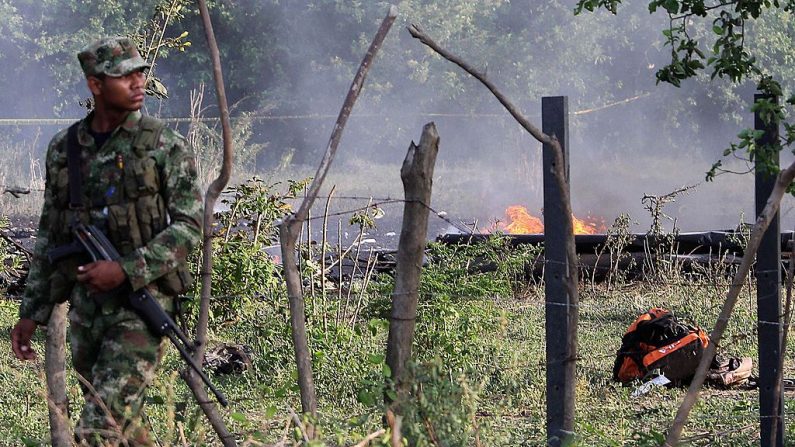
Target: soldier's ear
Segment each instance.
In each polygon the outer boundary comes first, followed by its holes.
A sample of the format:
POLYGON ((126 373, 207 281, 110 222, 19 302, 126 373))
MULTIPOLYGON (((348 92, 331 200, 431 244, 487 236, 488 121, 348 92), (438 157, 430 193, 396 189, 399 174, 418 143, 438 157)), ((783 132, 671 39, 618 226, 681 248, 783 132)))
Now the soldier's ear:
POLYGON ((97 95, 101 94, 103 84, 103 80, 101 78, 94 76, 87 76, 87 84, 89 89, 93 95, 97 95))

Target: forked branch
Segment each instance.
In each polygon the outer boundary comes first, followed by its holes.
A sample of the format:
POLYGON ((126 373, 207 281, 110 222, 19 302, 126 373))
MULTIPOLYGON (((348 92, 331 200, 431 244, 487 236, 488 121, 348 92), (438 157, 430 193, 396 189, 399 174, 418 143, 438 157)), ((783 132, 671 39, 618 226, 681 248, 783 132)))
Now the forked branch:
MULTIPOLYGON (((305 320, 305 311, 300 277, 297 266, 296 251, 296 243, 302 227, 317 196, 337 151, 343 130, 361 90, 368 71, 397 15, 397 7, 391 6, 387 15, 382 22, 368 50, 363 59, 351 85, 335 124, 322 160, 304 200, 295 214, 286 217, 280 227, 280 237, 285 278, 290 309, 292 334, 298 373, 298 382, 303 412, 315 416, 317 409, 317 403, 312 374, 311 357, 308 347, 305 320)), ((307 427, 310 438, 314 437, 313 427, 307 427)))
POLYGON ((536 127, 510 102, 484 74, 474 68, 456 55, 441 47, 432 39, 416 24, 412 24, 407 28, 410 34, 444 58, 458 66, 482 83, 498 100, 516 120, 524 128, 538 141, 544 144, 560 146, 555 137, 544 134, 541 130, 536 127))

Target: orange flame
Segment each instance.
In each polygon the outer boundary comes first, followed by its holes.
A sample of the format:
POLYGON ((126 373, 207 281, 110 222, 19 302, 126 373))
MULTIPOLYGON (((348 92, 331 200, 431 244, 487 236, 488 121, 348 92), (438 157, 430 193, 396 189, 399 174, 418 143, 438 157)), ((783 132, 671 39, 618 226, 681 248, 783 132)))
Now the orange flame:
POLYGON ((510 234, 539 234, 544 232, 544 225, 542 220, 534 216, 530 215, 528 211, 524 206, 514 205, 508 207, 505 212, 506 216, 510 219, 510 223, 504 228, 504 232, 510 234))
MULTIPOLYGON (((530 214, 526 207, 518 205, 508 206, 505 213, 510 223, 498 223, 495 228, 508 234, 540 234, 544 233, 544 225, 541 219, 530 214)), ((604 225, 580 219, 572 215, 574 234, 597 234, 604 231, 604 225)))

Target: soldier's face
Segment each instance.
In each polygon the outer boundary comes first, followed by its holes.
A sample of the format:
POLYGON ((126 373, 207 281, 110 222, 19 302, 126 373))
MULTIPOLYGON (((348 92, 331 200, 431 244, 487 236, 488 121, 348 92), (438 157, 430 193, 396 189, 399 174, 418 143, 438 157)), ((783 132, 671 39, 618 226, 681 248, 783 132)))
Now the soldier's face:
POLYGON ((138 110, 142 107, 145 95, 144 85, 146 76, 142 71, 135 71, 121 77, 114 77, 106 76, 99 83, 97 91, 94 91, 97 103, 101 102, 104 107, 109 110, 122 111, 134 111, 138 110))

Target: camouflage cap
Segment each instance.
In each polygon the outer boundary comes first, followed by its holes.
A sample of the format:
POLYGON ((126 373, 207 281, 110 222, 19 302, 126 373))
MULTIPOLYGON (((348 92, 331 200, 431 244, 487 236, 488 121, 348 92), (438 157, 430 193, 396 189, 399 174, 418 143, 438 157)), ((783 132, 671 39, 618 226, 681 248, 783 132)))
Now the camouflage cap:
POLYGON ((121 77, 135 71, 151 67, 141 56, 131 39, 123 37, 107 37, 96 41, 85 48, 77 55, 86 76, 104 75, 114 77, 121 77))

